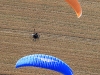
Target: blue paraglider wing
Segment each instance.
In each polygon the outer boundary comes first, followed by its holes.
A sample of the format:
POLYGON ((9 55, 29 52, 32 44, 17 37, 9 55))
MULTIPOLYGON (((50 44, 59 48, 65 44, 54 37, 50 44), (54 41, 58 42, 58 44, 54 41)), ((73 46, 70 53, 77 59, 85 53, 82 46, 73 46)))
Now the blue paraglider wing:
POLYGON ((18 60, 16 64, 16 68, 25 67, 30 66, 43 68, 53 70, 61 73, 65 75, 73 75, 73 73, 70 67, 65 63, 61 60, 53 56, 42 54, 33 54, 35 55, 30 55, 23 57, 18 60))

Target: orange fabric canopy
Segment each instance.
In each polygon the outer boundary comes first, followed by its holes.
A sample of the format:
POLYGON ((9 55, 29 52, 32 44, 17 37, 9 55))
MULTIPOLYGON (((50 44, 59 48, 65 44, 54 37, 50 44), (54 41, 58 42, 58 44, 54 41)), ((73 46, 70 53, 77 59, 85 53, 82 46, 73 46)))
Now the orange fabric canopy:
POLYGON ((67 3, 73 8, 76 13, 78 18, 82 15, 82 9, 80 3, 79 4, 78 0, 66 0, 67 3))

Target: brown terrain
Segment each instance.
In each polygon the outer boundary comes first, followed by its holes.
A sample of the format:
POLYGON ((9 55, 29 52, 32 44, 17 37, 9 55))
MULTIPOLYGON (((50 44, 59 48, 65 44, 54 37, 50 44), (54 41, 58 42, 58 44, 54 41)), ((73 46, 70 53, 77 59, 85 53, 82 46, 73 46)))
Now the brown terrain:
POLYGON ((82 16, 78 19, 72 8, 63 0, 0 0, 0 75, 63 75, 59 73, 54 71, 43 69, 33 67, 29 67, 16 69, 15 66, 17 60, 24 56, 32 54, 48 54, 59 58, 68 64, 72 69, 74 73, 74 75, 100 75, 100 0, 78 0, 81 4, 83 12, 82 16), (34 29, 38 32, 40 36, 40 40, 33 41, 33 39, 31 35, 34 31, 34 29))

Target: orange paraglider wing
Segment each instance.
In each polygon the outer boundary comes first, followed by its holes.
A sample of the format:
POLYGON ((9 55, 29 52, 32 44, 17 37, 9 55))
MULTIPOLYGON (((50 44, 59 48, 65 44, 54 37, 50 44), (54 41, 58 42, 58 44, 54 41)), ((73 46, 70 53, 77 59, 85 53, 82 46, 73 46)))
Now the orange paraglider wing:
POLYGON ((82 10, 79 2, 77 1, 79 0, 66 0, 67 3, 73 8, 76 13, 78 18, 82 15, 82 10))

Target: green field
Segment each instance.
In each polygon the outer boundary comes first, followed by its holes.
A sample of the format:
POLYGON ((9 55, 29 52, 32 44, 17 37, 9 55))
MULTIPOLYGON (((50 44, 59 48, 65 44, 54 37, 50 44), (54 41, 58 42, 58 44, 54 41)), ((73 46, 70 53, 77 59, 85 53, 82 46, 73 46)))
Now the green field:
POLYGON ((16 70, 15 65, 18 59, 26 55, 40 53, 52 55, 61 59, 65 62, 73 69, 74 75, 100 75, 100 0, 79 0, 80 3, 82 7, 83 12, 82 16, 78 19, 72 8, 63 0, 0 0, 0 75, 60 75, 62 74, 49 70, 31 67, 17 69, 16 70), (40 35, 40 39, 36 41, 33 41, 31 34, 34 32, 34 28, 40 35))

